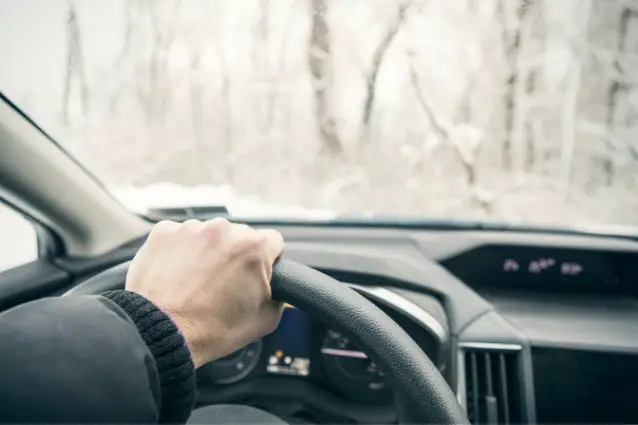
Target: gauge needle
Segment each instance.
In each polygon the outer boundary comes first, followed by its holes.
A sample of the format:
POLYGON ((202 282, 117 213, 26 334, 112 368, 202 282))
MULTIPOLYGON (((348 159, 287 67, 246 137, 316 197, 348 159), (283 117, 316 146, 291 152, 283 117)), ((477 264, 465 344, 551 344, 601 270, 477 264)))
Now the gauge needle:
POLYGON ((369 358, 366 354, 360 351, 347 350, 331 348, 322 348, 321 351, 322 354, 337 356, 346 357, 365 359, 369 358))

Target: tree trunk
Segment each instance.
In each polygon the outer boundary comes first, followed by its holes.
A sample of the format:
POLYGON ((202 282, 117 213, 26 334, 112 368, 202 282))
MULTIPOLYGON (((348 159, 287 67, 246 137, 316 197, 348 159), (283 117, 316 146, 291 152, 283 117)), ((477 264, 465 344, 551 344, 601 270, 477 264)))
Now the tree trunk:
POLYGON ((66 21, 67 31, 67 60, 64 86, 62 110, 62 118, 64 123, 68 125, 68 111, 71 98, 71 92, 74 78, 79 86, 81 108, 82 114, 88 113, 88 89, 84 72, 84 66, 81 45, 80 30, 74 4, 70 3, 66 21))
MULTIPOLYGON (((617 133, 623 129, 625 125, 624 120, 624 109, 621 104, 625 102, 629 92, 629 84, 624 80, 627 73, 623 68, 623 57, 626 53, 626 47, 628 43, 629 26, 632 18, 636 16, 636 12, 631 10, 628 6, 623 6, 618 27, 618 38, 616 56, 613 64, 613 68, 615 75, 608 91, 607 100, 607 113, 606 122, 609 138, 613 139, 617 137, 617 133)), ((602 159, 602 166, 605 184, 611 186, 614 182, 615 172, 612 158, 607 157, 602 159)))
POLYGON ((409 6, 410 2, 404 2, 398 6, 397 13, 388 27, 384 35, 375 49, 373 54, 370 68, 366 78, 366 95, 363 107, 361 130, 361 139, 367 139, 369 134, 369 127, 376 95, 376 81, 385 55, 396 36, 399 31, 401 25, 405 18, 406 11, 409 6))
MULTIPOLYGON (((116 59, 114 63, 113 69, 120 72, 125 67, 131 53, 131 48, 133 36, 133 12, 134 4, 128 1, 124 6, 124 14, 123 18, 124 22, 124 41, 116 59)), ((109 99, 109 112, 114 117, 116 115, 122 93, 122 90, 115 90, 111 95, 109 99)))
POLYGON ((435 134, 452 148, 458 158, 465 173, 466 181, 470 188, 475 188, 477 183, 476 162, 476 155, 479 144, 475 146, 472 152, 468 152, 462 145, 464 141, 455 136, 453 125, 440 118, 435 112, 422 90, 420 86, 419 78, 414 65, 410 58, 409 63, 410 81, 416 98, 418 103, 425 115, 435 134))
POLYGON ((332 72, 332 54, 329 27, 327 21, 328 8, 325 0, 310 0, 311 26, 311 31, 308 60, 315 100, 315 112, 318 128, 323 150, 333 156, 341 155, 343 151, 343 146, 338 133, 336 122, 331 110, 330 93, 333 81, 332 72))
MULTIPOLYGON (((533 128, 533 123, 528 120, 523 124, 525 127, 525 141, 526 145, 525 166, 526 171, 530 172, 534 170, 536 159, 536 147, 535 132, 533 128)), ((527 80, 525 93, 525 97, 529 100, 533 96, 536 90, 538 74, 538 71, 532 71, 527 75, 527 80)), ((529 105, 526 103, 526 114, 529 113, 529 105)))
POLYGON ((562 131, 561 138, 562 142, 561 149, 561 178, 564 191, 566 195, 569 191, 571 180, 573 158, 574 154, 576 139, 576 128, 577 110, 581 79, 582 75, 582 64, 578 58, 574 58, 571 66, 572 72, 570 72, 567 80, 565 97, 562 114, 562 120, 561 127, 562 131))
POLYGON ((529 8, 529 0, 520 0, 516 12, 516 23, 510 35, 506 19, 506 7, 505 0, 499 0, 498 7, 498 15, 501 19, 502 40, 505 50, 505 55, 508 67, 505 83, 505 87, 504 104, 505 108, 504 115, 504 130, 505 132, 502 147, 502 151, 503 165, 505 169, 511 169, 513 165, 513 155, 512 151, 514 127, 515 123, 516 91, 520 76, 518 72, 518 64, 521 47, 521 39, 522 25, 529 8))
MULTIPOLYGON (((226 55, 222 46, 217 45, 216 48, 218 63, 221 70, 221 87, 220 99, 222 106, 220 113, 221 119, 222 131, 223 135, 220 141, 220 150, 218 150, 220 157, 224 159, 223 164, 225 175, 225 183, 230 184, 234 183, 235 144, 233 96, 233 88, 231 76, 228 68, 226 55)), ((220 75, 215 75, 219 79, 220 75)))
POLYGON ((271 93, 274 92, 271 77, 269 56, 270 50, 270 0, 259 0, 259 17, 256 28, 254 32, 253 49, 253 62, 257 90, 252 105, 256 117, 255 122, 260 134, 265 134, 269 132, 271 128, 271 120, 273 116, 272 107, 273 103, 271 93))
MULTIPOLYGON (((173 87, 169 79, 169 53, 176 39, 174 22, 160 16, 161 2, 150 2, 145 5, 145 11, 149 26, 149 37, 151 45, 149 58, 138 58, 138 79, 137 83, 138 89, 138 98, 144 112, 147 126, 151 127, 163 125, 171 103, 172 91, 173 87)), ((180 3, 175 1, 170 12, 171 19, 175 19, 180 3)))
POLYGON ((192 130, 195 143, 200 147, 205 155, 208 155, 208 150, 204 140, 203 119, 203 99, 202 99, 204 88, 200 81, 201 65, 201 59, 202 51, 198 46, 191 54, 190 69, 191 78, 190 83, 190 94, 191 118, 192 130))

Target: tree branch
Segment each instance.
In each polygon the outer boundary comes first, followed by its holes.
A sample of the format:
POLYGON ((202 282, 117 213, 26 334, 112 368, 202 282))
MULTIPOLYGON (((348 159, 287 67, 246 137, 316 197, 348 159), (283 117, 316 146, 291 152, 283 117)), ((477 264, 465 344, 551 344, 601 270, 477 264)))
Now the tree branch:
POLYGON ((449 141, 451 137, 451 132, 448 125, 447 125, 435 114, 427 100, 423 94, 422 90, 421 90, 419 78, 414 65, 412 54, 408 54, 408 58, 411 84, 416 98, 432 127, 439 137, 449 141))
POLYGON ((336 121, 332 115, 329 92, 332 81, 332 50, 330 36, 330 31, 327 21, 328 8, 325 0, 310 0, 311 10, 311 29, 310 44, 308 50, 308 60, 315 97, 315 113, 319 128, 319 132, 324 148, 332 155, 339 155, 343 153, 343 146, 337 130, 336 121))
MULTIPOLYGON (((476 153, 480 145, 480 140, 476 140, 471 149, 465 149, 462 144, 467 141, 469 145, 470 140, 466 140, 461 136, 457 136, 457 132, 451 123, 446 122, 436 114, 424 95, 421 89, 418 75, 415 68, 411 54, 408 54, 408 58, 411 84, 414 90, 415 96, 418 102, 429 121, 434 132, 446 143, 454 150, 466 172, 468 184, 473 187, 476 183, 476 153)), ((468 133, 465 138, 471 137, 468 133)))
POLYGON ((362 117, 362 124, 364 129, 368 127, 371 118, 376 92, 376 81, 384 58, 392 42, 396 37, 401 25, 405 19, 406 13, 413 0, 408 0, 399 5, 397 12, 378 45, 377 45, 373 54, 369 71, 366 77, 366 98, 364 104, 362 117))

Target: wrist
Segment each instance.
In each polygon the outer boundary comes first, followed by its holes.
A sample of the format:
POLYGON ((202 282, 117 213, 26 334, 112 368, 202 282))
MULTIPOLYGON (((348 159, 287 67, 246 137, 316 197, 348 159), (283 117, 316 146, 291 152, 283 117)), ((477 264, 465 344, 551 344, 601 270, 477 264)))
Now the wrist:
POLYGON ((184 338, 178 327, 167 314, 146 298, 136 293, 123 290, 105 292, 102 295, 120 307, 129 317, 138 330, 142 339, 147 346, 155 362, 160 383, 161 391, 161 397, 160 422, 177 423, 185 422, 194 404, 196 385, 194 363, 184 338))
POLYGON ((171 320, 175 325, 179 333, 183 338, 186 346, 188 350, 195 369, 196 369, 209 361, 205 355, 205 351, 203 348, 203 344, 197 333, 191 323, 181 315, 168 311, 163 311, 171 320))

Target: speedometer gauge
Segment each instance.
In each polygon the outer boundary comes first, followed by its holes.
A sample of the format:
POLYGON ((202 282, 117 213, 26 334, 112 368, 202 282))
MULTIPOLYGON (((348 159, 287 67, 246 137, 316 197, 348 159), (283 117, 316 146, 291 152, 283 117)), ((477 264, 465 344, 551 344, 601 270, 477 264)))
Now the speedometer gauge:
POLYGON ((366 403, 390 402, 390 392, 383 372, 370 360, 366 354, 358 349, 348 338, 333 330, 328 330, 324 339, 321 351, 326 371, 333 382, 345 395, 355 401, 366 403))
POLYGON ((250 343, 245 347, 229 355, 202 366, 202 372, 207 378, 216 383, 221 384, 227 384, 239 381, 250 374, 257 364, 259 360, 262 349, 262 342, 259 340, 250 343))

